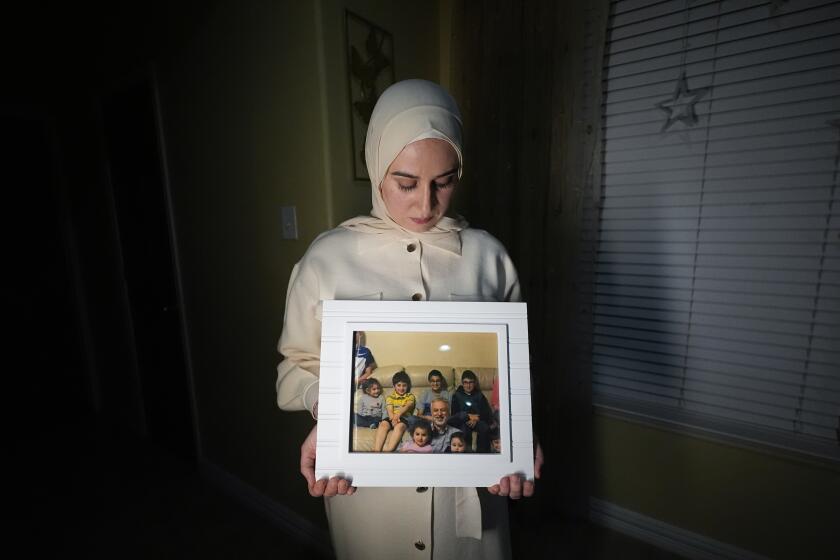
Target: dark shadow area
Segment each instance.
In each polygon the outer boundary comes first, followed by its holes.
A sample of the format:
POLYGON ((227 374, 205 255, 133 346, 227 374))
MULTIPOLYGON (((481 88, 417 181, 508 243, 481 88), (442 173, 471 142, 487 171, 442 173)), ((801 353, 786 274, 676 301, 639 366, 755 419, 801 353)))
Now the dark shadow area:
POLYGON ((85 558, 322 558, 317 551, 304 546, 260 514, 241 505, 201 479, 194 463, 180 458, 153 443, 89 418, 80 418, 32 436, 14 456, 15 470, 23 484, 16 492, 20 505, 19 526, 14 539, 27 549, 27 556, 53 555, 59 553, 85 558))

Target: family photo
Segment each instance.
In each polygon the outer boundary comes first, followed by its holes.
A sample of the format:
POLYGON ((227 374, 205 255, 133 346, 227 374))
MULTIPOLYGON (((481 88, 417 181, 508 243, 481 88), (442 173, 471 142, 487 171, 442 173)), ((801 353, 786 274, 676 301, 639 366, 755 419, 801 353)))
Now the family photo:
POLYGON ((498 342, 496 333, 468 332, 412 332, 354 331, 353 355, 348 378, 352 387, 350 452, 403 453, 500 453, 502 449, 499 411, 498 342))

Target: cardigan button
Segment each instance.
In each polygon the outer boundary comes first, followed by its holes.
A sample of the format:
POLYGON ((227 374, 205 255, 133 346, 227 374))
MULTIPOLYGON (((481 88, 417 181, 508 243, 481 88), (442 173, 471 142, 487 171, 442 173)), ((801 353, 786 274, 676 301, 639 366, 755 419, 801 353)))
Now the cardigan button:
POLYGON ((428 489, 428 487, 417 487, 416 490, 417 493, 423 493, 427 491, 428 489))
POLYGON ((411 298, 413 301, 417 301, 421 300, 423 296, 419 293, 416 293, 412 295, 411 298))
POLYGON ((410 252, 414 252, 416 249, 417 248, 415 244, 412 243, 407 246, 407 251, 410 252))
POLYGON ((422 541, 422 540, 415 542, 414 545, 418 550, 424 550, 426 546, 425 545, 422 541))

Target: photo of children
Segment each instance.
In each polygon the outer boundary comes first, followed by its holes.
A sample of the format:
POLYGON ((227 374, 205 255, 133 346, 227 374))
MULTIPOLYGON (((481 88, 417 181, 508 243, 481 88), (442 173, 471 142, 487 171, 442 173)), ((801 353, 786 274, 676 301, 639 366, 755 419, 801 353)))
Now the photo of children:
POLYGON ((353 332, 353 359, 348 377, 354 388, 352 401, 350 451, 370 453, 499 453, 503 445, 499 437, 498 404, 498 338, 495 333, 479 332, 409 332, 377 331, 369 330, 353 332), (494 406, 490 405, 491 391, 494 406))

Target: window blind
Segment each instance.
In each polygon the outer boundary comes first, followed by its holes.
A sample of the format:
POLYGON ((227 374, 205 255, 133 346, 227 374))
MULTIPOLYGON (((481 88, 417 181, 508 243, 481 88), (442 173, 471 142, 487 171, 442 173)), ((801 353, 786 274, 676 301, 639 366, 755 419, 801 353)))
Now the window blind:
POLYGON ((840 185, 840 1, 759 1, 621 0, 613 2, 604 62, 601 199, 593 216, 597 238, 592 239, 592 352, 593 390, 595 402, 666 419, 676 414, 702 427, 705 422, 737 435, 741 428, 759 432, 766 443, 793 442, 793 446, 840 458, 840 185))

